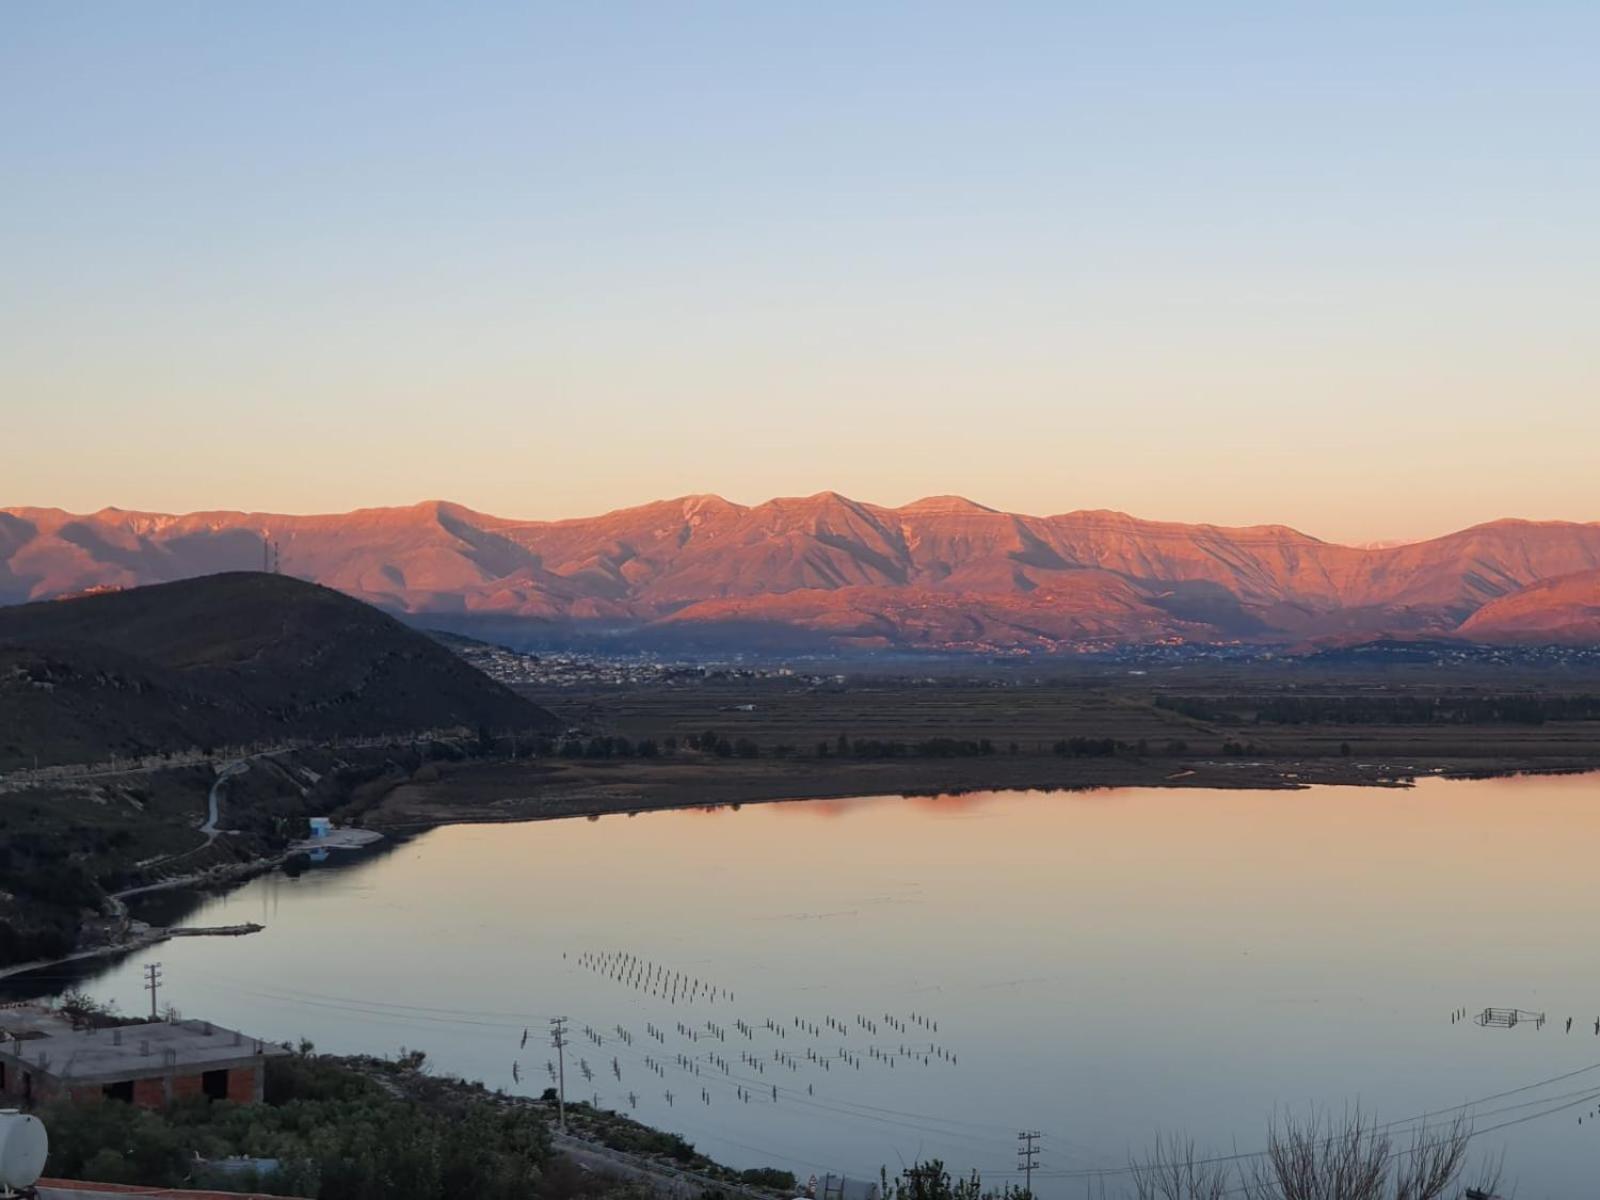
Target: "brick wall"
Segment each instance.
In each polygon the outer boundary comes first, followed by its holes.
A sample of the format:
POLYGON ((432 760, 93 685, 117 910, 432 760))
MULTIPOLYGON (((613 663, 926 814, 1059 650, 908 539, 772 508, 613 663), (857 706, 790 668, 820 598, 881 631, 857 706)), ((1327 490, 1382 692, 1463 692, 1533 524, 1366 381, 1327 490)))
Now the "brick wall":
POLYGON ((4 1087, 0 1089, 0 1095, 19 1097, 22 1093, 22 1079, 24 1071, 30 1069, 19 1064, 15 1058, 6 1057, 4 1065, 4 1087))
POLYGON ((5 1086, 0 1092, 5 1097, 7 1106, 15 1106, 24 1102, 25 1091, 24 1084, 25 1075, 32 1076, 31 1101, 36 1105, 52 1099, 59 1091, 50 1077, 35 1066, 20 1064, 14 1059, 8 1059, 5 1065, 5 1086))
POLYGON ((49 1077, 33 1072, 32 1102, 35 1106, 52 1102, 63 1094, 63 1090, 56 1081, 49 1077))
MULTIPOLYGON (((202 1073, 172 1075, 170 1087, 165 1077, 144 1078, 133 1080, 133 1102, 136 1106, 153 1109, 164 1108, 169 1102, 196 1098, 205 1094, 202 1073)), ((258 1101, 262 1070, 259 1065, 228 1069, 227 1100, 247 1105, 258 1101)), ((23 1069, 13 1061, 7 1063, 5 1086, 0 1093, 12 1105, 21 1101, 23 1069)), ((43 1103, 62 1093, 55 1081, 35 1069, 33 1075, 32 1099, 35 1104, 43 1103)), ((96 1103, 105 1098, 100 1085, 71 1087, 66 1093, 74 1103, 96 1103)))
POLYGON ((258 1068, 253 1067, 233 1068, 229 1071, 227 1097, 229 1101, 244 1104, 253 1103, 258 1099, 257 1086, 258 1068))
POLYGON ((201 1076, 197 1074, 191 1075, 180 1075, 173 1077, 171 1085, 171 1099, 176 1102, 181 1100, 192 1099, 203 1095, 203 1084, 201 1076))

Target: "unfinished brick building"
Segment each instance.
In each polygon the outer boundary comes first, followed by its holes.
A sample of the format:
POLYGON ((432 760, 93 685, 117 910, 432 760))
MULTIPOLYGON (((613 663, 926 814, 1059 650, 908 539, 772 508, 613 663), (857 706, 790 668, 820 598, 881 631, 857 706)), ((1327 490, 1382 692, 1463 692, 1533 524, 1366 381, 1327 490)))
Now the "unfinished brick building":
POLYGON ((266 1060, 287 1050, 201 1020, 133 1024, 77 1031, 58 1013, 32 1008, 0 1009, 0 1104, 30 1106, 65 1096, 76 1102, 122 1101, 157 1109, 179 1099, 201 1097, 247 1103, 262 1100, 266 1060))

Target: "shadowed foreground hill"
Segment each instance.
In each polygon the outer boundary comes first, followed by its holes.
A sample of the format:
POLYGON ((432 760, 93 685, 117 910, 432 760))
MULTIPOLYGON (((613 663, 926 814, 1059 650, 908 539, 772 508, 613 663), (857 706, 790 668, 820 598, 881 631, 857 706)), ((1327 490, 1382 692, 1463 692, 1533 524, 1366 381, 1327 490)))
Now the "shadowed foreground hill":
POLYGON ((0 767, 81 761, 249 741, 367 735, 456 726, 514 729, 550 728, 553 716, 491 680, 431 640, 370 606, 330 589, 275 574, 231 573, 83 597, 0 609, 0 767))

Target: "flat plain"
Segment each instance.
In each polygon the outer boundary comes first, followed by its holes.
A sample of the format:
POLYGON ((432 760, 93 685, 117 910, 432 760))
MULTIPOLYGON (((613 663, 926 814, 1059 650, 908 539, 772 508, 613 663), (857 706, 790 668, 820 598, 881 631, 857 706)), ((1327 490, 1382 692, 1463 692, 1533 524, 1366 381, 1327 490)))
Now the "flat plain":
POLYGON ((1315 783, 1394 785, 1425 775, 1467 776, 1525 771, 1560 771, 1600 767, 1600 720, 1541 718, 1540 713, 1597 712, 1600 672, 1417 667, 1319 671, 1289 663, 1186 667, 1145 673, 1099 667, 846 677, 845 682, 819 685, 786 679, 730 677, 670 686, 526 689, 527 696, 559 715, 578 741, 627 739, 627 754, 430 764, 380 797, 365 796, 363 820, 396 828, 444 821, 524 819, 637 809, 887 793, 936 793, 980 789, 1132 786, 1292 787, 1315 783), (708 753, 690 746, 707 737, 755 748, 753 757, 708 753), (988 743, 983 753, 929 746, 941 739, 956 744, 988 743), (658 754, 640 758, 637 746, 653 742, 658 754))

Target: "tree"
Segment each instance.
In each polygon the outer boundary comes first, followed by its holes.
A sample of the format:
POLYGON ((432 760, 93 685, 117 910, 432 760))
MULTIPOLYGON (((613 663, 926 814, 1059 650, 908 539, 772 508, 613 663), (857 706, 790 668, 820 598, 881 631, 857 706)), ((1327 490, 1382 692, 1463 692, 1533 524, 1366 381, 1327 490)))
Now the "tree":
MULTIPOLYGON (((1464 1173, 1472 1129, 1463 1116, 1443 1126, 1418 1128, 1406 1149, 1397 1149, 1391 1135, 1357 1108, 1337 1119, 1316 1114, 1272 1123, 1267 1153, 1244 1174, 1244 1193, 1251 1200, 1436 1200, 1453 1191, 1464 1173)), ((1492 1193, 1499 1183, 1497 1166, 1479 1171, 1478 1190, 1492 1193)))
POLYGON ((58 1011, 69 1019, 75 1029, 89 1029, 125 1023, 126 1019, 118 1012, 115 1002, 101 1003, 79 988, 68 988, 55 1003, 58 1011))
POLYGON ((973 1171, 966 1177, 954 1180, 940 1159, 917 1162, 903 1170, 897 1178, 890 1180, 885 1169, 880 1171, 880 1193, 884 1200, 1031 1200, 1032 1195, 1028 1190, 1008 1185, 999 1189, 984 1189, 979 1172, 973 1171))
POLYGON ((1137 1200, 1221 1200, 1232 1191, 1232 1174, 1227 1163, 1210 1160, 1198 1155, 1194 1141, 1172 1135, 1161 1138, 1145 1157, 1130 1162, 1130 1172, 1137 1200))
POLYGON ((769 1167, 744 1170, 740 1176, 741 1180, 750 1185, 793 1194, 796 1189, 796 1179, 792 1172, 769 1167))
POLYGON ((176 1133, 162 1116, 128 1104, 108 1103, 81 1105, 62 1101, 41 1113, 50 1135, 50 1169, 56 1176, 87 1178, 105 1182, 145 1183, 168 1187, 182 1180, 187 1158, 176 1133))
POLYGON ((549 1159, 550 1143, 543 1115, 528 1108, 506 1108, 482 1088, 419 1073, 422 1057, 414 1052, 381 1069, 404 1095, 341 1063, 302 1054, 271 1060, 266 1071, 266 1104, 244 1104, 186 1099, 155 1113, 125 1103, 55 1104, 43 1113, 51 1138, 48 1172, 54 1175, 167 1188, 182 1185, 237 1190, 241 1185, 285 1195, 317 1196, 332 1200, 441 1200, 458 1196, 510 1200, 539 1195, 540 1169, 549 1159), (281 1165, 267 1180, 210 1177, 192 1161, 194 1153, 211 1160, 241 1153, 277 1159, 281 1165))
MULTIPOLYGON (((1129 1163, 1137 1200, 1216 1200, 1237 1194, 1251 1200, 1436 1200, 1461 1194, 1472 1130, 1463 1117, 1445 1125, 1419 1127, 1406 1147, 1398 1147, 1385 1128, 1356 1108, 1335 1119, 1317 1114, 1275 1121, 1269 1130, 1267 1151, 1258 1155, 1198 1155, 1193 1141, 1173 1136, 1160 1139, 1146 1156, 1129 1163)), ((1475 1186, 1482 1194, 1492 1194, 1499 1183, 1499 1166, 1490 1165, 1477 1172, 1475 1186)))

